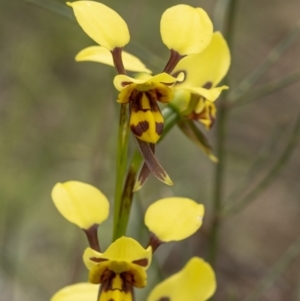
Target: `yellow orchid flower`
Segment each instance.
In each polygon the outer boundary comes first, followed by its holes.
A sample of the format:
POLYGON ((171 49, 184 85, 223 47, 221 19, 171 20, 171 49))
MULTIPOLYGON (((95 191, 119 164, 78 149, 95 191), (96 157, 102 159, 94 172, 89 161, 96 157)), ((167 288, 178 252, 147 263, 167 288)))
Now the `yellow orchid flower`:
POLYGON ((133 286, 138 288, 146 286, 147 282, 147 276, 146 272, 151 262, 152 255, 161 244, 173 241, 180 241, 192 235, 201 227, 204 214, 204 206, 190 199, 175 197, 161 199, 153 203, 147 210, 145 214, 145 223, 151 234, 147 248, 143 248, 138 242, 131 238, 127 237, 122 237, 113 242, 103 254, 101 252, 97 236, 97 226, 107 218, 109 209, 107 200, 103 194, 96 188, 88 184, 75 181, 71 181, 64 183, 59 183, 55 185, 52 191, 53 202, 61 214, 69 221, 75 224, 84 230, 87 235, 90 247, 85 250, 83 258, 86 266, 89 270, 89 282, 102 285, 99 294, 99 300, 133 300, 133 286))
MULTIPOLYGON (((162 135, 164 128, 164 120, 157 102, 158 101, 166 104, 172 102, 174 106, 179 107, 180 114, 185 116, 191 120, 199 120, 207 129, 211 128, 216 117, 216 108, 213 102, 227 86, 215 87, 227 72, 230 64, 230 55, 227 44, 220 33, 213 33, 213 26, 211 20, 203 9, 181 4, 170 7, 162 14, 160 25, 161 39, 170 51, 170 58, 162 73, 152 76, 150 70, 136 57, 126 52, 122 52, 122 48, 130 41, 129 31, 125 22, 119 14, 103 4, 91 1, 77 1, 68 4, 73 8, 76 19, 85 32, 96 42, 101 45, 89 47, 81 51, 76 57, 76 61, 92 61, 114 66, 119 73, 114 80, 115 88, 119 91, 118 102, 129 105, 129 122, 131 130, 137 139, 139 149, 145 161, 144 165, 139 174, 134 190, 135 192, 142 187, 151 172, 161 181, 169 185, 173 185, 171 179, 155 158, 155 145, 162 135), (126 76, 126 70, 141 73, 134 77, 126 76)), ((218 160, 213 155, 209 144, 200 142, 200 146, 214 162, 218 160)), ((187 135, 197 143, 197 139, 187 122, 181 128, 187 135)))
POLYGON ((76 61, 94 61, 110 65, 114 65, 120 74, 125 74, 125 70, 149 73, 142 80, 140 75, 138 79, 120 75, 116 76, 114 83, 116 88, 119 92, 118 103, 129 103, 130 117, 130 126, 133 133, 137 138, 148 143, 156 143, 162 134, 164 121, 156 101, 167 103, 171 101, 173 97, 171 86, 184 78, 173 77, 169 75, 177 64, 183 57, 203 51, 209 44, 212 38, 213 28, 211 20, 203 9, 181 4, 171 7, 164 12, 161 19, 160 30, 163 43, 171 50, 171 56, 169 62, 162 73, 154 76, 150 76, 151 71, 137 58, 125 52, 121 55, 121 48, 128 43, 130 38, 128 29, 124 20, 113 10, 101 3, 90 1, 78 1, 67 4, 73 8, 76 19, 84 31, 96 42, 101 45, 89 47, 81 51, 76 57, 76 61))
MULTIPOLYGON (((206 301, 214 294, 216 287, 216 280, 214 272, 210 265, 202 259, 197 257, 193 257, 188 262, 180 271, 166 279, 162 282, 155 286, 148 296, 147 301, 162 301, 160 300, 177 301, 189 300, 198 301, 206 301)), ((133 300, 132 292, 126 293, 124 292, 130 290, 126 285, 120 289, 119 282, 115 280, 110 284, 114 289, 111 293, 103 283, 101 287, 99 296, 99 286, 91 283, 80 283, 68 286, 58 291, 51 299, 51 301, 72 301, 76 300, 95 301, 106 301, 110 300, 119 301, 132 301, 133 300)), ((125 271, 124 278, 128 276, 125 271)), ((114 279, 118 279, 115 275, 114 279)), ((137 279, 133 277, 132 279, 137 279)))
POLYGON ((188 56, 184 58, 179 62, 174 70, 173 75, 184 73, 184 80, 176 84, 175 89, 176 89, 175 94, 180 92, 180 97, 175 97, 176 101, 174 103, 179 109, 182 114, 193 120, 197 120, 203 124, 208 129, 212 128, 216 115, 216 108, 214 102, 219 96, 223 90, 228 89, 228 87, 223 85, 224 86, 217 87, 218 83, 222 80, 229 70, 230 62, 230 52, 227 43, 220 32, 215 32, 208 47, 200 53, 188 56))

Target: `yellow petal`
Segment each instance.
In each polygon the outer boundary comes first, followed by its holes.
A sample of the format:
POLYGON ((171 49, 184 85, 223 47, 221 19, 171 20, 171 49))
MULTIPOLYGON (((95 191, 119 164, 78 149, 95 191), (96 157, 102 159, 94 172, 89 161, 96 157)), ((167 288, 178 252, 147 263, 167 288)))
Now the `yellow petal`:
POLYGON ((88 36, 100 45, 105 47, 110 50, 112 50, 117 47, 123 47, 129 42, 130 38, 129 31, 126 22, 122 19, 120 15, 110 8, 103 4, 93 1, 77 1, 72 3, 68 2, 66 3, 73 8, 75 16, 79 24, 88 36))
POLYGON ((208 89, 200 87, 185 87, 183 88, 195 94, 197 94, 212 102, 216 100, 220 95, 223 90, 226 90, 230 87, 226 86, 221 86, 219 87, 208 89))
POLYGON ((119 75, 115 76, 114 81, 114 85, 117 90, 120 91, 130 83, 133 83, 137 85, 137 89, 141 91, 146 91, 155 88, 157 83, 161 83, 169 85, 182 81, 184 79, 184 75, 183 73, 179 73, 177 77, 174 77, 166 73, 161 73, 154 76, 152 76, 148 74, 144 74, 143 76, 139 76, 138 78, 134 78, 124 75, 119 75))
POLYGON ((80 283, 76 284, 65 287, 57 292, 50 300, 51 301, 83 301, 81 300, 88 301, 93 301, 97 300, 97 297, 99 289, 99 285, 95 285, 90 283, 80 283))
MULTIPOLYGON (((106 48, 101 46, 92 46, 84 49, 77 54, 75 58, 76 61, 92 61, 104 64, 111 66, 115 66, 114 65, 111 52, 106 48)), ((136 57, 126 52, 122 51, 122 58, 124 66, 125 69, 129 71, 151 73, 151 70, 147 69, 145 65, 136 57)))
POLYGON ((204 206, 190 199, 177 197, 172 197, 159 200, 149 206, 145 215, 145 223, 151 232, 155 234, 162 242, 177 241, 187 238, 198 230, 202 224, 202 221, 204 213, 204 206))
POLYGON ((197 257, 192 257, 182 270, 168 278, 164 281, 157 285, 151 292, 147 300, 148 301, 158 301, 164 299, 174 301, 181 301, 185 300, 202 301, 208 300, 214 293, 216 288, 216 281, 214 272, 210 265, 203 260, 197 257))
POLYGON ((91 259, 100 258, 102 258, 103 254, 92 249, 88 247, 89 248, 86 248, 83 255, 83 259, 84 263, 88 270, 90 270, 100 262, 98 262, 96 261, 91 259))
MULTIPOLYGON (((154 103, 151 108, 142 108, 135 110, 135 108, 131 109, 130 118, 130 126, 131 130, 138 139, 151 143, 156 143, 159 139, 163 131, 164 121, 163 117, 156 103, 154 103)), ((143 93, 142 99, 147 97, 145 93, 143 93)))
POLYGON ((86 249, 83 256, 84 262, 87 268, 90 269, 97 265, 99 262, 92 261, 91 258, 96 258, 102 260, 116 261, 121 262, 121 261, 133 263, 140 260, 143 260, 143 266, 146 270, 148 268, 151 262, 152 253, 151 248, 144 249, 138 242, 131 238, 127 237, 121 237, 111 244, 108 248, 104 253, 99 253, 89 248, 86 249))
POLYGON ((162 16, 160 26, 160 30, 163 42, 168 48, 176 51, 181 55, 186 55, 198 53, 204 50, 209 44, 211 40, 213 32, 213 25, 207 13, 202 8, 194 8, 188 5, 180 4, 167 9, 162 16))
POLYGON ((214 32, 212 40, 209 46, 202 52, 198 54, 188 56, 179 61, 174 71, 174 73, 181 71, 185 72, 185 78, 183 82, 176 85, 178 88, 182 88, 186 86, 203 87, 209 84, 214 87, 220 82, 227 73, 229 68, 231 59, 230 56, 230 52, 227 44, 225 40, 220 32, 214 32))
POLYGON ((52 198, 55 205, 59 212, 69 221, 84 229, 89 229, 92 225, 101 223, 107 219, 109 211, 109 203, 107 199, 97 188, 85 183, 73 181, 62 183, 57 183, 52 190, 52 198))

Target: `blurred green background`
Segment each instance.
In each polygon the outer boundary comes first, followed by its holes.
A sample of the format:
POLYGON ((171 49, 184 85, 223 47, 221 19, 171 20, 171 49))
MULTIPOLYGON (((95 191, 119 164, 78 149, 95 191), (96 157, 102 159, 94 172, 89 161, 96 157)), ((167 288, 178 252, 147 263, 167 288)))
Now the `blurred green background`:
MULTIPOLYGON (((79 180, 97 185, 111 201, 114 193, 116 139, 118 116, 117 94, 111 82, 115 72, 112 68, 94 63, 75 63, 74 56, 83 48, 94 44, 71 18, 25 1, 0 0, 0 40, 1 44, 0 93, 0 289, 1 301, 49 300, 50 296, 63 286, 88 279, 81 257, 86 244, 84 235, 60 216, 52 204, 50 193, 55 183, 70 180, 79 180)), ((294 244, 300 233, 300 161, 298 144, 277 177, 243 210, 225 219, 222 225, 217 265, 218 289, 215 300, 262 300, 267 301, 300 300, 300 273, 299 244, 294 244), (286 260, 296 258, 283 273, 269 272, 291 245, 295 253, 284 256, 286 260), (278 273, 279 279, 257 298, 253 295, 265 277, 269 280, 278 273)), ((277 162, 289 140, 299 112, 300 83, 296 83, 271 94, 232 108, 229 112, 226 143, 227 157, 224 195, 228 203, 232 201, 234 189, 243 183, 245 189, 234 198, 237 202, 262 179, 277 162), (256 159, 261 158, 254 167, 255 177, 248 174, 256 159)), ((170 189, 151 177, 137 196, 128 233, 146 244, 148 235, 143 225, 143 212, 149 203, 163 197, 175 195, 189 197, 205 204, 207 212, 202 230, 184 242, 163 246, 157 251, 156 261, 150 272, 149 286, 181 268, 192 254, 206 257, 208 236, 211 222, 211 205, 215 166, 176 127, 158 147, 157 155, 176 185, 170 189)), ((295 26, 299 17, 300 5, 299 0, 239 0, 233 36, 232 65, 230 72, 230 85, 232 89, 251 73, 295 26)), ((155 72, 161 71, 168 58, 168 52, 160 40, 159 22, 162 12, 168 7, 183 2, 179 1, 136 0, 118 1, 101 1, 117 10, 128 23, 132 41, 125 49, 138 56, 155 72)), ((300 69, 300 39, 296 38, 287 50, 259 81, 256 86, 263 85, 300 69)), ((203 7, 217 22, 227 1, 189 0, 186 4, 203 7)), ((100 240, 103 249, 111 242, 111 218, 100 227, 100 240)), ((72 17, 71 10, 65 6, 64 1, 53 1, 58 9, 72 17)), ((211 142, 215 145, 215 129, 207 134, 211 142)), ((40 0, 41 4, 45 6, 52 2, 40 0)), ((141 291, 140 300, 145 300, 141 291)), ((132 140, 132 151, 135 146, 132 140)))

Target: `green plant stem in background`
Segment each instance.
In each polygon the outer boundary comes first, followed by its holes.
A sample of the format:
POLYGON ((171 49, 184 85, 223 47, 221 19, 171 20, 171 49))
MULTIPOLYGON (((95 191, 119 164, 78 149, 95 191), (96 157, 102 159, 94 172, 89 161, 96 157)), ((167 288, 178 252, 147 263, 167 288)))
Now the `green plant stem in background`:
POLYGON ((254 89, 238 98, 231 108, 236 108, 241 105, 247 104, 252 101, 260 99, 260 98, 268 95, 287 87, 295 83, 300 81, 300 70, 298 70, 294 72, 279 79, 273 81, 255 89, 254 89))
POLYGON ((242 199, 239 202, 225 208, 222 212, 222 216, 230 216, 235 214, 239 212, 243 209, 250 203, 269 185, 274 181, 291 156, 296 146, 299 141, 300 135, 300 112, 299 112, 297 120, 288 142, 282 154, 278 159, 275 165, 271 168, 267 174, 255 188, 251 191, 242 199))
POLYGON ((300 20, 298 20, 297 24, 268 55, 266 59, 257 67, 234 89, 229 93, 228 98, 230 102, 234 103, 238 102, 243 95, 249 91, 258 80, 262 78, 262 77, 281 57, 284 53, 297 39, 300 33, 300 20))
POLYGON ((125 234, 126 229, 121 228, 117 229, 118 219, 121 218, 120 214, 122 199, 123 188, 127 165, 128 148, 129 128, 129 120, 127 117, 127 108, 126 104, 121 104, 120 111, 119 127, 118 136, 117 154, 116 165, 116 182, 115 187, 114 210, 114 218, 113 237, 113 241, 125 234))
MULTIPOLYGON (((213 217, 210 236, 209 237, 208 258, 210 262, 213 266, 215 265, 216 257, 218 249, 218 241, 220 225, 220 214, 222 206, 223 194, 224 175, 225 165, 225 146, 226 138, 227 116, 228 110, 226 97, 221 99, 219 103, 218 116, 218 122, 216 126, 216 155, 219 161, 219 162, 216 166, 214 187, 213 196, 213 217)), ((238 0, 232 0, 227 2, 227 6, 225 18, 224 23, 224 35, 229 45, 229 49, 232 46, 234 23, 237 7, 238 0)))
POLYGON ((289 123, 285 120, 277 124, 262 148, 258 153, 253 163, 248 169, 247 173, 244 177, 234 188, 230 194, 227 198, 226 204, 231 204, 235 203, 239 199, 240 199, 243 194, 247 189, 249 187, 249 183, 254 183, 256 176, 260 174, 264 170, 268 168, 267 166, 270 160, 269 160, 272 155, 282 141, 283 137, 287 134, 287 123, 289 123))
POLYGON ((267 291, 286 270, 300 254, 300 235, 296 240, 288 249, 282 256, 278 261, 269 271, 259 284, 248 297, 243 300, 245 301, 257 301, 261 300, 261 296, 267 291))
POLYGON ((36 5, 40 7, 48 10, 58 14, 62 16, 70 19, 74 21, 75 21, 75 19, 74 15, 70 9, 64 4, 51 0, 25 0, 25 2, 36 5))

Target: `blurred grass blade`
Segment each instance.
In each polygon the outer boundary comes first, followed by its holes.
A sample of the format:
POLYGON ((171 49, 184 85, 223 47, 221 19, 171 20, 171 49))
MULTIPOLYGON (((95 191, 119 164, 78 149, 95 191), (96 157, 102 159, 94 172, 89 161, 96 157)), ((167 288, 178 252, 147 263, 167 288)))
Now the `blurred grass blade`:
POLYGON ((66 4, 62 4, 55 1, 47 0, 26 0, 24 1, 35 5, 48 10, 52 12, 56 13, 64 17, 66 17, 70 19, 75 20, 75 18, 72 12, 67 6, 66 4))
POLYGON ((215 6, 213 14, 213 18, 214 30, 218 30, 219 31, 224 32, 224 28, 226 19, 227 19, 228 9, 230 2, 230 0, 218 0, 215 5, 215 6))
MULTIPOLYGON (((165 63, 162 57, 151 51, 146 47, 142 45, 134 40, 131 40, 130 44, 127 46, 127 50, 132 53, 136 55, 152 69, 156 71, 161 71, 165 63)), ((24 1, 48 10, 54 13, 58 14, 71 20, 75 21, 74 15, 70 9, 67 5, 59 3, 55 1, 49 0, 26 0, 24 1)))
POLYGON ((186 120, 180 120, 178 123, 179 128, 181 129, 183 133, 201 149, 214 163, 218 162, 218 159, 214 156, 212 152, 212 148, 209 143, 207 139, 200 129, 196 126, 192 120, 184 119, 186 120))
POLYGON ((254 100, 258 100, 260 98, 280 90, 291 85, 300 81, 300 70, 297 71, 292 73, 281 78, 264 85, 253 90, 237 99, 235 103, 233 104, 232 108, 239 107, 237 106, 247 104, 250 102, 254 100))
POLYGON ((236 185, 236 186, 230 194, 227 199, 230 204, 234 204, 238 198, 240 198, 242 194, 247 188, 251 182, 253 182, 255 177, 264 169, 269 162, 269 158, 277 147, 281 140, 283 136, 286 132, 287 124, 286 122, 282 122, 277 125, 270 136, 270 137, 262 148, 258 153, 256 159, 250 167, 247 173, 240 183, 236 185))
POLYGON ((262 179, 258 185, 254 188, 242 199, 238 202, 223 209, 221 214, 227 216, 233 215, 239 212, 243 209, 250 203, 265 189, 274 181, 280 172, 287 162, 296 146, 299 141, 300 135, 300 112, 299 112, 295 126, 290 136, 286 146, 281 155, 276 163, 269 171, 266 176, 262 179))
POLYGON ((262 295, 271 287, 293 262, 300 254, 300 235, 296 240, 288 249, 282 256, 274 266, 273 266, 262 280, 261 282, 257 287, 248 297, 243 300, 246 301, 257 301, 261 300, 262 295))
POLYGON ((236 87, 233 91, 229 93, 228 98, 231 102, 236 102, 244 94, 249 91, 256 82, 276 63, 284 53, 297 39, 300 33, 300 20, 298 20, 297 24, 268 55, 265 60, 236 87))

